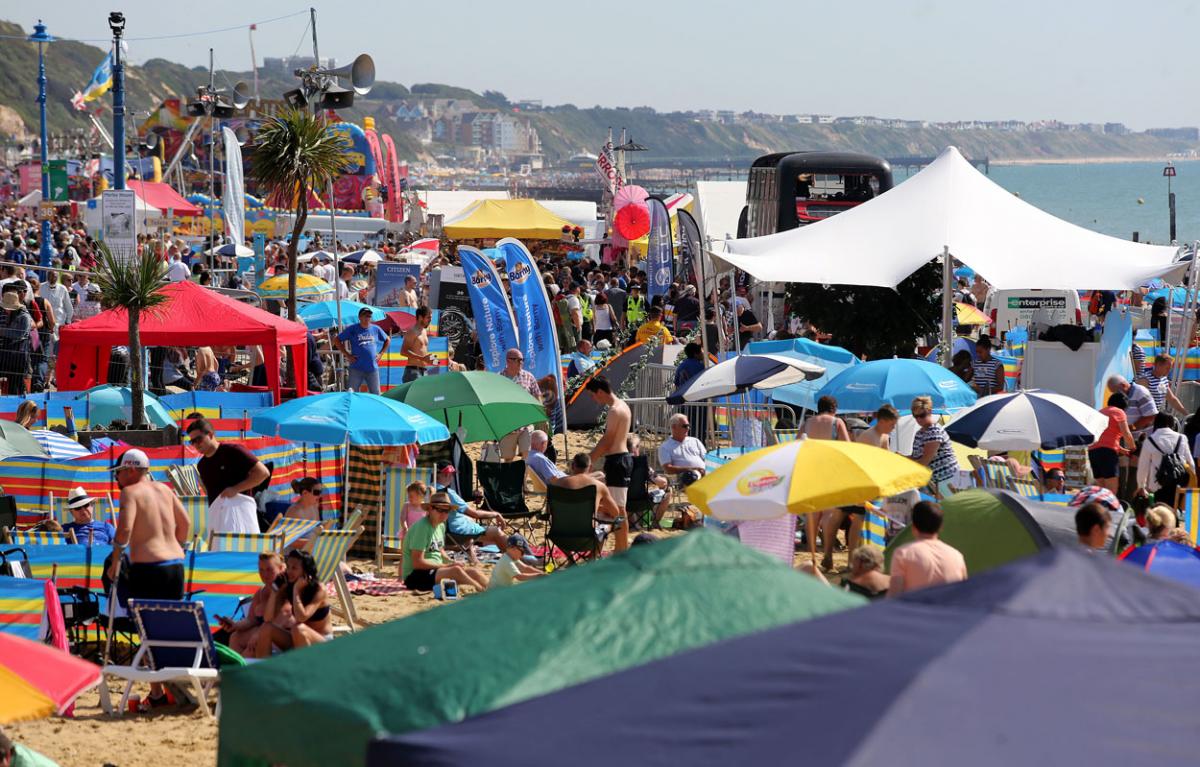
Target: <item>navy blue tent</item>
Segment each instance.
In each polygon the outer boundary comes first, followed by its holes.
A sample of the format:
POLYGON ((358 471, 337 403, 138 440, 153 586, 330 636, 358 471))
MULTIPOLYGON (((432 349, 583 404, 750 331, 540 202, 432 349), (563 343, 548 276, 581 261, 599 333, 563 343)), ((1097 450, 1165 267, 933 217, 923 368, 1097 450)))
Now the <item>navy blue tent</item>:
POLYGON ((962 582, 708 646, 436 729, 377 739, 368 748, 367 765, 525 767, 542 755, 580 767, 626 764, 699 767, 800 762, 821 765, 1012 765, 1016 764, 1195 765, 1200 738, 1200 686, 1185 672, 1200 641, 1200 598, 1194 588, 1155 578, 1102 556, 1054 548, 962 582))

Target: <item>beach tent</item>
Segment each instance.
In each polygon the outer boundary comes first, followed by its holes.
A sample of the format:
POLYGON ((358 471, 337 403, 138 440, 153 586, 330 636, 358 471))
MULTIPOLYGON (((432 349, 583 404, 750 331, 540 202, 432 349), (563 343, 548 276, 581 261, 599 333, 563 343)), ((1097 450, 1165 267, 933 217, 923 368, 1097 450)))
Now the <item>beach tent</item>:
POLYGON ((1074 289, 1083 284, 1095 289, 1132 290, 1154 278, 1184 270, 1186 265, 1172 266, 1177 247, 1142 244, 1088 230, 1055 217, 1021 200, 983 175, 953 147, 946 148, 933 163, 888 192, 826 220, 802 228, 769 235, 725 242, 725 252, 713 255, 763 281, 777 281, 893 287, 945 250, 984 276, 997 289, 1074 289))
MULTIPOLYGON (((296 380, 307 381, 307 329, 303 324, 286 320, 187 281, 168 284, 161 291, 169 300, 156 311, 142 313, 140 328, 141 341, 144 346, 233 346, 262 345, 268 383, 277 404, 281 401, 280 355, 272 352, 280 346, 291 346, 296 380)), ((127 313, 122 309, 111 309, 61 328, 56 373, 59 389, 80 391, 105 383, 111 348, 129 344, 127 313)))
POLYGON ((198 206, 190 202, 177 192, 167 183, 130 180, 127 184, 127 188, 133 190, 141 203, 157 209, 166 215, 167 211, 172 210, 175 216, 198 216, 203 215, 203 210, 198 206))
MULTIPOLYGON (((509 588, 494 590, 331 642, 222 675, 222 705, 218 763, 224 767, 281 762, 293 767, 363 764, 367 742, 381 733, 404 733, 462 719, 712 642, 853 607, 861 603, 721 534, 699 530, 509 588), (296 727, 297 712, 322 726, 296 727)), ((619 719, 654 723, 657 701, 651 698, 626 700, 618 709, 596 712, 576 724, 602 732, 619 719)), ((543 753, 535 736, 513 750, 527 764, 541 761, 530 754, 543 753)), ((579 755, 573 750, 552 752, 575 759, 579 755)))
POLYGON ((825 374, 818 378, 775 388, 769 391, 771 400, 814 411, 820 389, 845 369, 861 363, 859 358, 842 347, 822 344, 803 338, 780 341, 758 341, 748 344, 744 351, 751 354, 783 354, 825 368, 825 374))
POLYGON ((740 214, 746 203, 746 181, 696 181, 696 189, 697 220, 703 237, 713 241, 715 250, 720 250, 720 243, 737 237, 740 214))
MULTIPOLYGON (((969 573, 974 575, 1049 548, 1078 546, 1074 525, 1074 508, 1044 503, 1005 490, 987 489, 974 489, 955 494, 943 501, 944 522, 939 538, 963 553, 969 573)), ((888 544, 885 555, 890 567, 891 556, 896 548, 913 540, 911 528, 906 528, 888 544)))
POLYGON ((526 767, 533 753, 561 757, 573 767, 608 767, 622 764, 702 767, 789 764, 1007 767, 1011 765, 1171 766, 1195 764, 1200 687, 1182 669, 1200 641, 1200 603, 1193 588, 1148 576, 1105 557, 1055 549, 958 583, 742 637, 664 659, 444 727, 375 741, 368 751, 368 767, 467 765, 526 767))
POLYGON ((563 227, 572 227, 572 223, 552 213, 533 199, 496 200, 484 199, 472 204, 444 224, 443 233, 448 239, 497 239, 504 238, 558 240, 563 236, 563 227))

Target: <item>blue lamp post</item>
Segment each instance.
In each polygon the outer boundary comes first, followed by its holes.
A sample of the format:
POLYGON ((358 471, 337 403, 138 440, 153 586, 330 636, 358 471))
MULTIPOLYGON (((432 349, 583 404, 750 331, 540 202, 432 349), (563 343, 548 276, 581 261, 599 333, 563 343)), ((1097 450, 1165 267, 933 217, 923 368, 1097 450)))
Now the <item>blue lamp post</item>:
POLYGON ((114 168, 113 172, 114 190, 125 190, 125 98, 123 64, 121 60, 121 39, 125 25, 123 13, 115 11, 110 13, 108 21, 113 35, 112 67, 114 168))
MULTIPOLYGON (((38 44, 38 79, 39 91, 38 100, 40 112, 40 144, 41 190, 43 204, 50 200, 46 107, 47 95, 47 83, 44 59, 44 46, 55 39, 46 32, 46 27, 40 20, 34 27, 34 34, 27 39, 38 44)), ((50 218, 42 217, 39 262, 41 266, 49 266, 52 254, 51 240, 52 236, 50 218)))

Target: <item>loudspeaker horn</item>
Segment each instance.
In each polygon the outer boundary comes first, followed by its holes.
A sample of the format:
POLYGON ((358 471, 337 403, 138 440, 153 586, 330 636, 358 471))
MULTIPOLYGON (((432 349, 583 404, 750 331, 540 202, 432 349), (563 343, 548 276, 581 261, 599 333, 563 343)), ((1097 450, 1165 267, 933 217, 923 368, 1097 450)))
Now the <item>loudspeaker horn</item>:
POLYGON ((251 90, 249 85, 243 81, 238 81, 234 87, 233 92, 233 102, 236 109, 243 109, 249 102, 252 96, 251 90))
POLYGON ((360 55, 349 65, 331 70, 316 70, 316 73, 340 78, 348 76, 355 92, 359 95, 366 95, 371 89, 375 80, 375 66, 371 56, 365 53, 360 55))

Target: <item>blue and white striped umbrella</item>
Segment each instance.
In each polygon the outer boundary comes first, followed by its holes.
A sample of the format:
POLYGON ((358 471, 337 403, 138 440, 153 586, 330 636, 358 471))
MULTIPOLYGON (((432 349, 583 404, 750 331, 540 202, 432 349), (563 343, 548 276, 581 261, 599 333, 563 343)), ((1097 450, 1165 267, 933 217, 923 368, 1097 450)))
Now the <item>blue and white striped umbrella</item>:
POLYGON ((1084 446, 1093 444, 1108 425, 1108 417, 1093 408, 1070 397, 1047 391, 1030 390, 992 395, 980 399, 971 407, 958 413, 944 428, 953 440, 968 446, 991 450, 1013 450, 1054 449, 1066 446, 1084 446))
POLYGON ((37 441, 54 460, 67 460, 92 455, 90 451, 82 445, 69 437, 51 430, 32 430, 32 434, 37 441))
POLYGON ((770 389, 807 380, 813 380, 824 375, 826 371, 824 367, 806 362, 795 357, 773 354, 741 354, 707 369, 699 374, 668 396, 667 401, 672 404, 695 402, 738 393, 751 389, 770 389))

